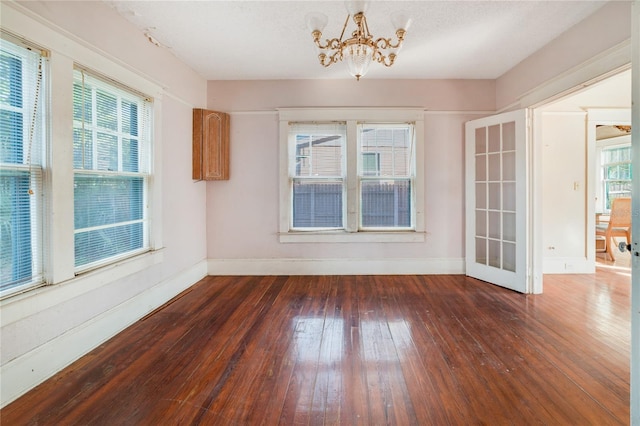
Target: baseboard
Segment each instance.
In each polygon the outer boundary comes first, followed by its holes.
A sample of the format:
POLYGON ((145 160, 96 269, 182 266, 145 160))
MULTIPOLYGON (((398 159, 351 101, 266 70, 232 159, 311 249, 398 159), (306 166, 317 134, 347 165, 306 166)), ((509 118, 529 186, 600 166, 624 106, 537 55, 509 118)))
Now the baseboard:
POLYGON ((146 291, 79 326, 23 355, 22 355, 0 367, 1 384, 0 401, 0 408, 5 406, 29 390, 55 374, 118 333, 200 280, 207 274, 205 260, 172 277, 161 282, 146 291))
POLYGON ((432 274, 465 274, 465 263, 463 258, 448 258, 444 259, 208 259, 208 275, 387 275, 406 275, 413 274, 417 275, 432 274))
POLYGON ((595 266, 594 262, 590 262, 584 257, 564 257, 560 258, 543 258, 543 274, 586 274, 595 273, 595 266))

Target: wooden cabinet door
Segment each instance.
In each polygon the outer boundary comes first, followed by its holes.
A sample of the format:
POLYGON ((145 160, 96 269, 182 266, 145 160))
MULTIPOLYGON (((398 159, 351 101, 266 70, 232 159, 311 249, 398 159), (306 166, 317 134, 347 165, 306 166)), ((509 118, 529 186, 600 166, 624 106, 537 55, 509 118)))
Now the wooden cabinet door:
POLYGON ((193 179, 198 180, 229 180, 229 115, 225 113, 221 112, 202 109, 193 109, 193 179))

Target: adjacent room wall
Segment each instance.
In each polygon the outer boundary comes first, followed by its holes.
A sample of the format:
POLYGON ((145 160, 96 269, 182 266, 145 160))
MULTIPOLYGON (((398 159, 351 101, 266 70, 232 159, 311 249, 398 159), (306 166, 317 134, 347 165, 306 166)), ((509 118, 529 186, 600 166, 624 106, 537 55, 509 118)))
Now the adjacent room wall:
POLYGON ((233 81, 209 81, 207 108, 231 112, 231 180, 207 183, 207 238, 210 273, 424 273, 464 273, 464 169, 463 130, 465 121, 486 115, 494 110, 494 82, 486 80, 415 80, 411 81, 364 80, 233 81), (426 241, 418 243, 280 243, 278 237, 279 212, 278 179, 278 107, 419 107, 425 109, 425 205, 426 241))
POLYGON ((542 125, 543 154, 542 191, 544 195, 543 212, 543 227, 544 273, 590 273, 595 271, 587 269, 587 238, 585 234, 587 214, 586 204, 587 200, 586 141, 586 112, 545 112, 541 113, 542 125))
MULTIPOLYGON (((171 53, 148 42, 145 37, 103 2, 27 2, 16 4, 2 1, 1 27, 51 51, 51 59, 64 57, 63 62, 70 64, 75 44, 80 50, 93 52, 98 61, 103 59, 124 66, 129 70, 163 89, 155 107, 161 109, 153 147, 160 153, 157 174, 162 202, 158 214, 151 218, 155 226, 161 228, 163 249, 148 257, 145 268, 132 273, 128 263, 99 273, 90 273, 4 300, 0 302, 1 334, 0 354, 2 382, 0 405, 4 405, 191 285, 206 274, 206 251, 205 230, 206 188, 204 183, 194 183, 191 178, 191 155, 192 107, 203 107, 206 101, 206 81, 175 58, 171 53)), ((57 111, 52 111, 50 119, 57 126, 71 126, 62 122, 57 111)), ((71 142, 56 139, 54 134, 53 149, 62 149, 71 142)))

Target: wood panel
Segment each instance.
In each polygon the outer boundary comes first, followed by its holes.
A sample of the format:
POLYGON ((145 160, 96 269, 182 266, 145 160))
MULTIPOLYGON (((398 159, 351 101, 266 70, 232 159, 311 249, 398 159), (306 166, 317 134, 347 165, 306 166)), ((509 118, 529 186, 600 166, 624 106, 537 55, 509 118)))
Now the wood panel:
POLYGON ((135 324, 1 411, 2 424, 268 424, 346 424, 438 425, 453 424, 627 424, 629 420, 629 359, 630 277, 611 268, 594 275, 546 276, 544 295, 523 295, 464 276, 376 276, 208 277, 160 309, 135 324))
POLYGON ((230 118, 228 114, 221 112, 202 109, 193 109, 193 131, 192 178, 195 180, 229 180, 230 148, 230 118))

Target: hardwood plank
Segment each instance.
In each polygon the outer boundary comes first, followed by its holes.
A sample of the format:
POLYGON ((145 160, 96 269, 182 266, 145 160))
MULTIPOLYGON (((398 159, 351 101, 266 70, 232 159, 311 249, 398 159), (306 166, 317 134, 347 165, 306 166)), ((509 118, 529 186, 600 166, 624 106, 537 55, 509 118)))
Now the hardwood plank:
POLYGON ((522 295, 463 276, 375 276, 209 277, 0 411, 3 424, 93 424, 399 424, 629 424, 630 277, 614 270, 599 270, 597 275, 545 276, 545 295, 522 295))

